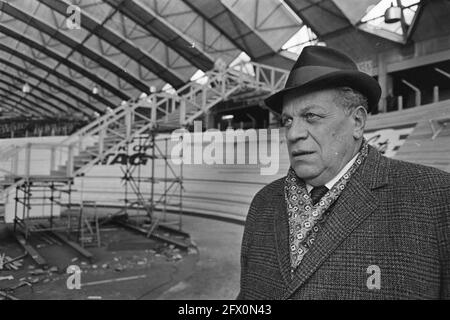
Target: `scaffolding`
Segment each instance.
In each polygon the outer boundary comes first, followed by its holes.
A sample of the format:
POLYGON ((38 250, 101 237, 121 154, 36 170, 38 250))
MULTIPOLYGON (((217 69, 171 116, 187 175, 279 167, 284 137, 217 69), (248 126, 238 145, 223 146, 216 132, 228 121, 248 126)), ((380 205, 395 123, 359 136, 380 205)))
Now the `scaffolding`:
POLYGON ((13 226, 15 233, 20 226, 24 234, 26 240, 32 232, 42 232, 62 230, 66 231, 71 229, 70 219, 67 220, 67 226, 56 225, 54 219, 60 215, 58 211, 61 203, 62 194, 67 193, 70 204, 73 178, 67 177, 60 177, 57 179, 54 177, 36 177, 30 176, 20 184, 16 186, 15 193, 14 219, 13 226), (33 214, 31 209, 42 208, 42 214, 33 214))
POLYGON ((147 237, 151 236, 157 227, 175 227, 175 230, 182 231, 183 193, 183 163, 180 164, 178 169, 170 162, 171 158, 169 154, 169 143, 170 137, 164 137, 158 136, 158 130, 154 129, 135 138, 139 143, 132 145, 131 141, 127 142, 126 148, 128 161, 125 166, 121 166, 122 176, 122 180, 124 184, 124 207, 114 214, 114 216, 124 216, 128 219, 130 217, 128 213, 131 208, 135 209, 138 213, 133 217, 146 217, 148 222, 148 228, 147 237), (177 220, 168 221, 167 216, 168 212, 177 213, 177 220), (157 162, 162 160, 163 168, 163 176, 157 171, 157 162), (150 173, 144 170, 142 165, 148 163, 150 160, 150 173), (131 157, 130 150, 132 149, 139 152, 131 157), (158 193, 156 188, 162 184, 161 192, 158 193), (132 158, 136 160, 138 161, 130 161, 132 158), (142 216, 141 210, 145 211, 142 216))

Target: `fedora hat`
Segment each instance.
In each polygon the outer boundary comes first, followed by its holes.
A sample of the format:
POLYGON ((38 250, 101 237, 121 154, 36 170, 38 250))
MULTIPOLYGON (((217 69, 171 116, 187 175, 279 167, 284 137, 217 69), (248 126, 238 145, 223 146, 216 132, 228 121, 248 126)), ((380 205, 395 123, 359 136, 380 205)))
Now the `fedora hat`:
POLYGON ((274 110, 279 111, 282 109, 283 97, 287 92, 296 92, 301 95, 322 89, 345 86, 347 86, 358 91, 365 96, 368 100, 369 111, 374 111, 376 108, 381 95, 381 89, 378 83, 374 78, 367 74, 358 70, 356 63, 349 57, 341 52, 331 48, 320 46, 307 46, 302 51, 299 57, 290 72, 284 88, 265 99, 265 104, 274 110))

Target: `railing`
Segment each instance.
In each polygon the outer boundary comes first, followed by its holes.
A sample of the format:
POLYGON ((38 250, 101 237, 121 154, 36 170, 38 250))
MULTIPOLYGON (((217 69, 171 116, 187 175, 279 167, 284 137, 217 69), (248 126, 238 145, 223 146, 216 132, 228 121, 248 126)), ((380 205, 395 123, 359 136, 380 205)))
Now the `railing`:
POLYGON ((34 175, 43 175, 47 174, 57 166, 65 163, 71 152, 73 152, 73 145, 62 145, 58 143, 27 143, 23 146, 15 146, 14 151, 10 153, 8 159, 3 158, 1 159, 3 166, 2 171, 14 176, 21 176, 27 178, 34 175), (34 158, 33 162, 40 161, 49 166, 40 166, 32 165, 33 151, 36 151, 41 149, 41 157, 34 158), (42 151, 51 153, 47 156, 42 151), (60 153, 59 157, 60 161, 58 163, 58 152, 60 153), (10 167, 10 170, 5 169, 5 167, 10 167), (66 156, 62 157, 63 153, 66 156))

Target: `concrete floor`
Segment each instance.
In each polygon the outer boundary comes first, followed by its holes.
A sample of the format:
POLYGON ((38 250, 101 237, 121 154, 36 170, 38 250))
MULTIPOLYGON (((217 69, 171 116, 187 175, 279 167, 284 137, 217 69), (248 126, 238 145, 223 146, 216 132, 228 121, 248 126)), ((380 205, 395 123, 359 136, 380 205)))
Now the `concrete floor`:
MULTIPOLYGON (((41 247, 39 251, 51 265, 58 267, 59 273, 42 275, 39 282, 33 286, 33 291, 26 287, 16 290, 13 294, 22 299, 86 299, 100 297, 104 299, 201 299, 234 299, 239 291, 240 249, 243 230, 241 225, 195 217, 183 216, 183 230, 189 233, 198 250, 182 253, 183 258, 179 260, 168 259, 165 253, 170 250, 145 237, 122 230, 106 232, 103 236, 110 242, 107 247, 89 249, 97 257, 92 266, 78 258, 74 258, 75 254, 65 247, 55 246, 41 247), (66 283, 68 276, 64 271, 69 264, 77 264, 82 266, 82 283, 94 283, 79 290, 68 290, 66 283), (96 282, 114 279, 133 279, 124 281, 95 284, 96 282), (125 266, 124 270, 117 272, 117 265, 125 266), (102 264, 108 264, 108 268, 102 268, 102 264)), ((25 258, 22 270, 14 272, 3 270, 0 275, 14 274, 14 281, 1 281, 0 288, 10 287, 17 284, 18 279, 29 276, 30 269, 33 264, 30 258, 25 258)), ((22 250, 16 243, 6 236, 7 232, 0 225, 0 251, 7 252, 11 256, 18 256, 22 250)))
POLYGON ((183 229, 191 234, 191 237, 196 244, 199 252, 199 258, 193 274, 187 278, 175 284, 156 299, 191 299, 195 300, 220 299, 235 299, 239 291, 240 267, 240 249, 243 232, 243 226, 225 222, 192 217, 183 217, 183 229))

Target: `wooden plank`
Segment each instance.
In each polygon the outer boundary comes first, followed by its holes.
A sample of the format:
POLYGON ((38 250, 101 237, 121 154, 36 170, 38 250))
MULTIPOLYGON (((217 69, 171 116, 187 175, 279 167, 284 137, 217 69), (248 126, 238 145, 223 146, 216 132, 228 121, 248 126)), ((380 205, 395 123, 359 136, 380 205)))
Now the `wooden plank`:
POLYGON ((183 231, 176 229, 173 228, 168 226, 163 225, 159 225, 158 228, 159 229, 164 232, 165 231, 170 233, 174 233, 185 237, 189 237, 191 236, 187 233, 183 231))
POLYGON ((93 259, 93 254, 78 244, 70 240, 66 237, 63 235, 59 233, 54 231, 50 231, 51 235, 55 237, 59 240, 66 244, 90 261, 93 259))
MULTIPOLYGON (((153 233, 150 237, 169 243, 174 245, 180 248, 185 250, 189 248, 189 245, 188 245, 184 243, 170 238, 159 235, 157 235, 153 233)), ((113 222, 121 226, 129 229, 147 236, 148 232, 148 230, 147 229, 132 225, 132 224, 116 219, 114 219, 113 222)))
POLYGON ((48 264, 46 260, 40 255, 34 247, 27 243, 25 239, 22 235, 15 233, 15 237, 18 242, 30 256, 36 263, 38 266, 44 268, 48 266, 48 264))
POLYGON ((175 245, 175 246, 185 250, 187 250, 189 247, 190 246, 182 242, 180 242, 171 238, 160 235, 153 233, 152 232, 151 237, 152 237, 159 240, 175 245))

